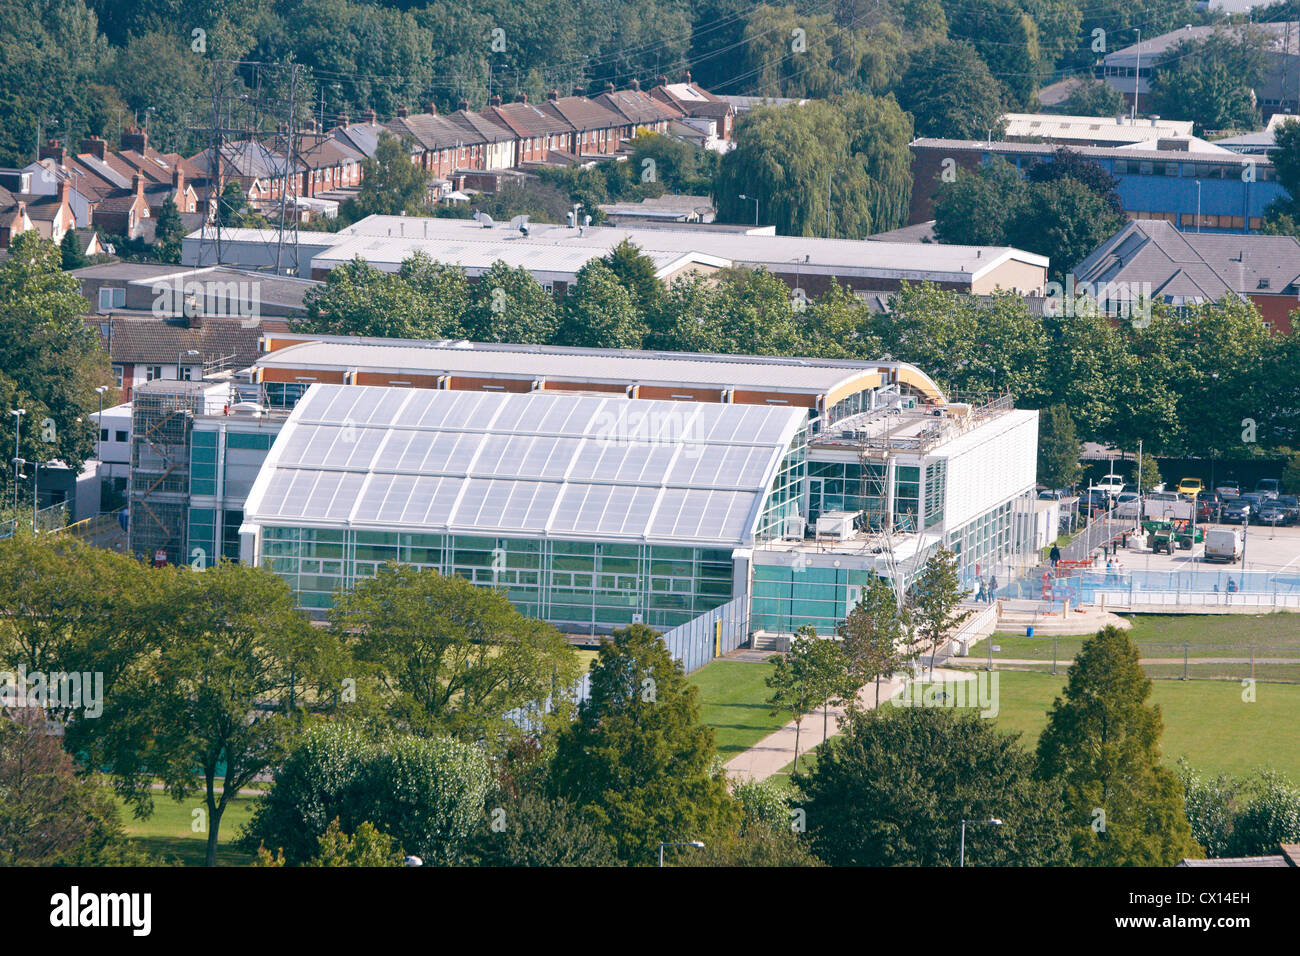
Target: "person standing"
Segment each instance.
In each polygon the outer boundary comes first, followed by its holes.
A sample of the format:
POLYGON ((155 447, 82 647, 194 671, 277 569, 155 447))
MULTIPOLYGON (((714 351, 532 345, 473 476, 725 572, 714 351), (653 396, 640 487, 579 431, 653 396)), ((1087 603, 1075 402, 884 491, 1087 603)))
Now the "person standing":
POLYGON ((1056 568, 1061 558, 1060 548, 1054 543, 1050 551, 1049 558, 1051 564, 1053 568, 1056 568))
POLYGON ((991 574, 988 580, 987 591, 987 600, 990 604, 993 600, 997 589, 997 584, 995 576, 991 574))

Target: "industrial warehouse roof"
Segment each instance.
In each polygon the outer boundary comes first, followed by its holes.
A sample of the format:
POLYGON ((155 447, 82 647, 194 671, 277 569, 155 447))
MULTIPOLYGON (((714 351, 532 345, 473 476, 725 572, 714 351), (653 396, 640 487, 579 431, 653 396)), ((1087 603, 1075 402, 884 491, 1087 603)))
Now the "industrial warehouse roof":
POLYGON ((750 543, 766 496, 790 444, 806 420, 801 409, 647 401, 538 393, 514 394, 317 385, 308 390, 283 427, 246 501, 245 521, 265 525, 514 535, 732 547, 750 543))
MULTIPOLYGON (((590 261, 606 254, 603 248, 506 242, 467 241, 463 238, 437 239, 356 236, 312 257, 312 269, 326 269, 350 262, 358 256, 378 268, 396 271, 406 259, 417 252, 423 252, 436 262, 459 266, 472 276, 486 270, 499 261, 513 268, 525 268, 534 273, 553 273, 556 277, 569 278, 590 261)), ((657 276, 664 278, 691 264, 715 268, 727 268, 731 261, 714 256, 679 249, 674 251, 648 250, 645 254, 654 262, 657 276)))
POLYGON ((824 395, 840 391, 874 373, 887 372, 936 401, 945 401, 940 388, 922 372, 907 363, 696 353, 561 347, 444 340, 429 341, 313 335, 291 333, 268 336, 273 342, 299 338, 300 343, 276 349, 258 358, 257 367, 296 370, 358 370, 428 375, 481 375, 489 377, 692 387, 774 389, 784 392, 824 395))
MULTIPOLYGON (((350 235, 437 241, 451 240, 488 246, 499 256, 506 249, 530 246, 597 249, 604 255, 626 238, 646 253, 695 251, 750 266, 762 265, 789 273, 796 262, 807 273, 851 275, 864 272, 883 277, 945 281, 969 281, 1011 260, 1047 267, 1047 258, 1008 247, 902 243, 746 234, 685 226, 681 229, 592 226, 581 230, 558 225, 532 224, 526 238, 502 223, 487 229, 477 221, 446 218, 415 218, 374 215, 339 232, 340 242, 350 235)), ((386 253, 382 244, 371 247, 371 255, 388 261, 419 248, 419 241, 386 253)), ((331 249, 325 256, 333 259, 337 253, 331 249)))

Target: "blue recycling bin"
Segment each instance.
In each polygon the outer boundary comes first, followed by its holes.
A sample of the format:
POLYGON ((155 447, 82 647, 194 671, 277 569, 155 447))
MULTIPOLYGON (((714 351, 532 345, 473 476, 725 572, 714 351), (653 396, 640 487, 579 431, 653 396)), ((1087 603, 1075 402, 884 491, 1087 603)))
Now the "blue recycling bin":
POLYGON ((1030 638, 1034 637, 1034 626, 1029 624, 1026 628, 1026 636, 1030 638))

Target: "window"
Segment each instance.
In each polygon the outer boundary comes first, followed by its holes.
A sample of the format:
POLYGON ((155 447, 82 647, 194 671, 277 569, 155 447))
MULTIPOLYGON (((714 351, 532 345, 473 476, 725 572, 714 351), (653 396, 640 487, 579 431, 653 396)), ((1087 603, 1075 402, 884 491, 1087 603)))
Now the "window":
POLYGON ((109 439, 109 430, 105 428, 100 428, 100 442, 107 442, 109 439))
POLYGON ((151 365, 146 367, 146 381, 153 381, 162 378, 162 365, 151 365))
POLYGON ((124 375, 123 366, 119 365, 112 365, 112 371, 115 381, 116 388, 122 388, 124 379, 124 375))
POLYGON ((123 444, 127 443, 129 440, 128 432, 124 430, 114 430, 114 441, 123 444))
POLYGON ((125 288, 101 288, 99 291, 99 311, 108 311, 114 308, 120 308, 124 306, 125 302, 125 288))

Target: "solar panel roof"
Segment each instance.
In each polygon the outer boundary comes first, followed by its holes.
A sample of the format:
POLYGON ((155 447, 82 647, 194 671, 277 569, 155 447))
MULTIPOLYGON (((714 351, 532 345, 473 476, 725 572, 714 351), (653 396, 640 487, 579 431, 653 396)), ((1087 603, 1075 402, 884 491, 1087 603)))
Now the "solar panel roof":
POLYGON ((317 384, 306 392, 283 427, 247 499, 244 520, 258 524, 628 540, 696 545, 739 546, 750 544, 764 500, 794 437, 806 423, 806 411, 790 407, 659 401, 535 392, 523 394, 317 384))

